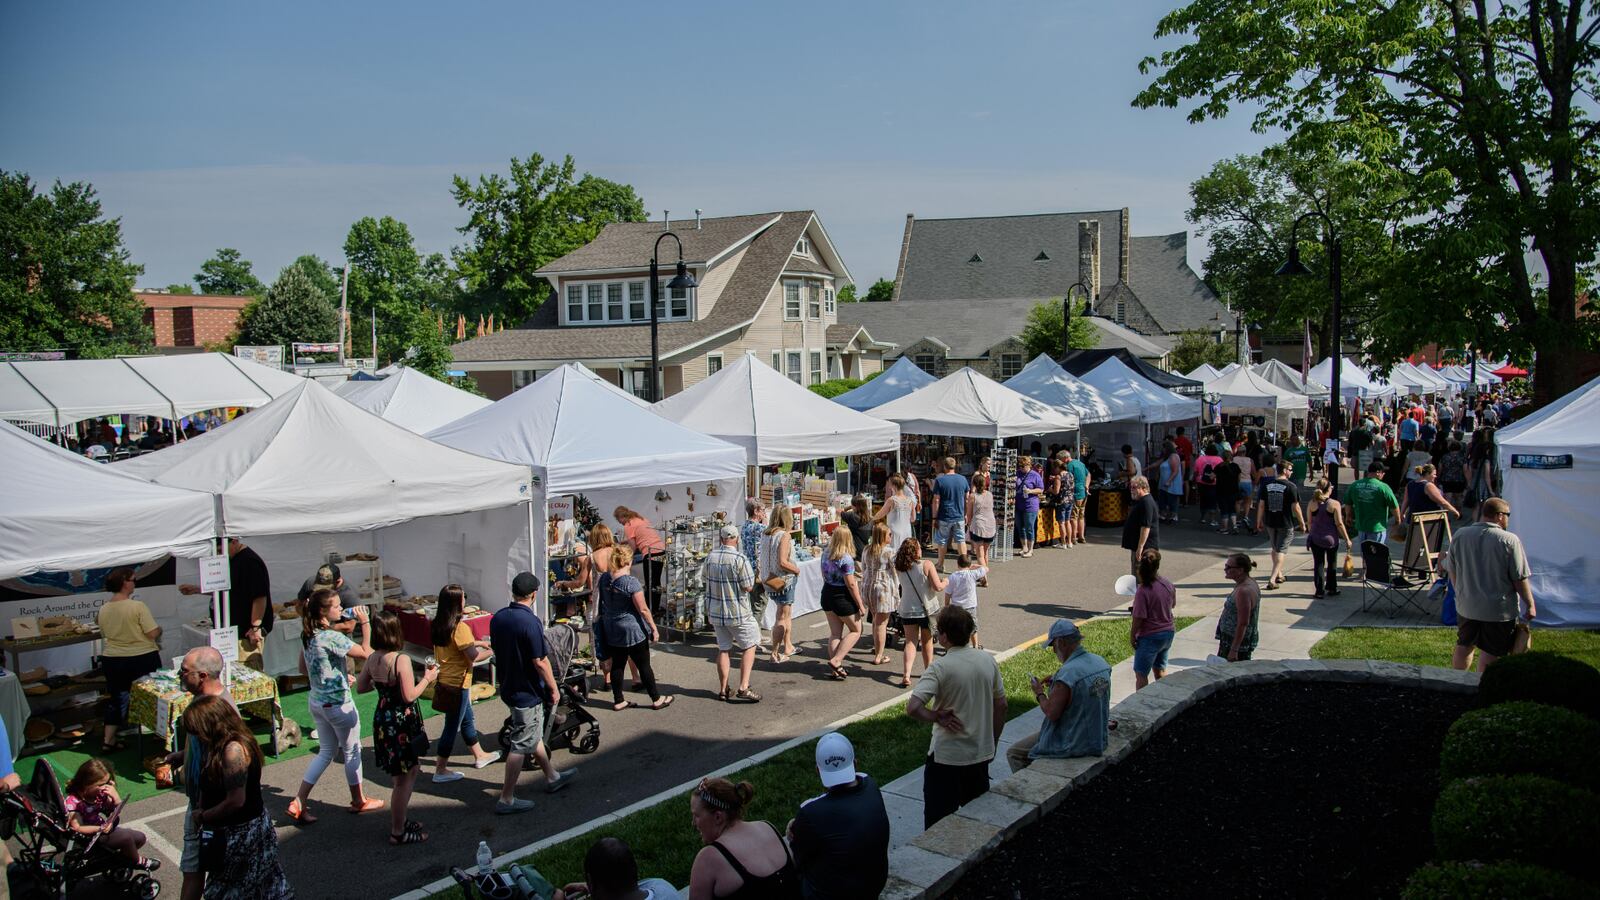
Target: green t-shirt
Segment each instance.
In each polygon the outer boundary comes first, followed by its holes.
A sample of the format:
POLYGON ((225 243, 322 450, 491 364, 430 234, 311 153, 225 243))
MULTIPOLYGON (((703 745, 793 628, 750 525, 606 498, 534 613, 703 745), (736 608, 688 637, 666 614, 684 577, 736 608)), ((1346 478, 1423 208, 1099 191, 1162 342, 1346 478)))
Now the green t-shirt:
POLYGON ((1284 459, 1292 465, 1292 480, 1298 483, 1304 482, 1308 473, 1311 456, 1311 450, 1307 447, 1302 445, 1288 448, 1283 452, 1284 459))
POLYGON ((1378 532, 1386 529, 1390 511, 1398 508, 1398 502, 1391 488, 1381 480, 1369 477, 1358 480, 1349 486, 1345 494, 1345 500, 1351 507, 1355 530, 1359 532, 1378 532))

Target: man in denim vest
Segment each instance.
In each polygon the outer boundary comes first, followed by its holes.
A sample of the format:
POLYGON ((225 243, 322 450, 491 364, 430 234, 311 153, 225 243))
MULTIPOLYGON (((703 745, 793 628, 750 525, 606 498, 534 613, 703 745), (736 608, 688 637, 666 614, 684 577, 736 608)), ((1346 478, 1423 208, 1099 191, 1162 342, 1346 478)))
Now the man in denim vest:
POLYGON ((1059 618, 1048 631, 1048 642, 1061 664, 1047 685, 1032 678, 1035 697, 1045 716, 1037 741, 1028 753, 1029 758, 1057 758, 1102 755, 1107 744, 1111 682, 1111 667, 1103 658, 1082 648, 1082 633, 1072 621, 1059 618))

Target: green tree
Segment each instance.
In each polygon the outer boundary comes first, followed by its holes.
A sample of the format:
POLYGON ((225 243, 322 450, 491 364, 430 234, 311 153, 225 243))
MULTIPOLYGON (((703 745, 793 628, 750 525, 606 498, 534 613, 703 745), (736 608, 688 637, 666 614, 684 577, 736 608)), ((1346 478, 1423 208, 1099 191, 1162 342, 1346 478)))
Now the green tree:
POLYGON ((587 174, 578 179, 572 156, 551 163, 535 152, 524 161, 511 158, 509 179, 497 173, 478 177, 476 184, 461 176, 454 176, 452 194, 459 206, 468 212, 468 222, 457 230, 469 237, 470 245, 454 250, 456 265, 465 284, 463 314, 494 314, 511 321, 521 321, 539 307, 550 289, 534 272, 545 264, 592 241, 607 223, 645 221, 644 205, 631 187, 587 174))
POLYGON ((195 276, 195 282, 203 294, 211 295, 260 296, 266 291, 265 285, 253 275, 251 262, 244 259, 238 250, 233 248, 219 248, 212 257, 201 265, 200 271, 195 276))
POLYGON ((836 296, 837 303, 853 303, 858 301, 855 286, 847 283, 838 289, 836 296))
POLYGON ((1234 343, 1231 337, 1219 343, 1214 332, 1200 331, 1188 331, 1179 334, 1170 352, 1169 359, 1172 372, 1186 373, 1204 363, 1220 369, 1237 360, 1234 343))
POLYGON ((143 268, 132 263, 122 241, 120 219, 106 219, 93 187, 85 183, 54 183, 49 193, 40 193, 26 174, 0 170, 0 349, 19 350, 66 349, 86 358, 148 351, 153 342, 150 328, 145 324, 143 304, 134 296, 133 287, 143 268))
POLYGON ((194 295, 194 289, 191 284, 183 283, 174 283, 166 286, 164 290, 169 294, 178 295, 194 295))
POLYGON ((296 258, 289 267, 297 269, 306 275, 327 300, 337 308, 339 304, 342 278, 342 269, 333 267, 315 254, 306 254, 296 258))
POLYGON ((1136 107, 1175 106, 1192 100, 1189 118, 1194 123, 1222 116, 1237 106, 1252 108, 1257 131, 1283 130, 1289 146, 1304 152, 1337 151, 1383 182, 1408 189, 1396 216, 1397 261, 1380 294, 1393 316, 1374 354, 1382 356, 1429 341, 1470 343, 1489 354, 1523 358, 1536 351, 1536 385, 1541 400, 1558 396, 1578 386, 1577 352, 1600 346, 1600 315, 1578 312, 1578 295, 1591 287, 1600 249, 1600 125, 1592 102, 1600 85, 1600 5, 1593 0, 1539 0, 1522 4, 1484 0, 1318 0, 1194 0, 1160 20, 1156 38, 1189 37, 1188 43, 1141 61, 1141 71, 1160 73, 1134 100, 1136 107), (1529 264, 1530 247, 1546 274, 1529 264))
POLYGON ((262 346, 285 346, 294 342, 328 342, 336 340, 338 331, 337 311, 330 299, 300 265, 292 264, 284 269, 272 286, 263 297, 250 303, 241 314, 235 343, 262 346))
MULTIPOLYGON (((424 261, 418 254, 407 225, 389 216, 376 219, 367 216, 353 224, 343 247, 350 269, 347 297, 353 322, 369 321, 369 316, 376 315, 379 365, 399 361, 437 378, 443 378, 451 360, 449 346, 438 326, 438 311, 427 305, 428 285, 424 276, 424 261)), ((355 340, 359 352, 365 342, 355 340)))
MULTIPOLYGON (((1030 360, 1041 354, 1057 359, 1062 353, 1063 307, 1060 297, 1039 302, 1029 311, 1020 338, 1024 345, 1026 358, 1030 360)), ((1093 349, 1097 344, 1098 332, 1076 308, 1071 322, 1070 349, 1093 349)))
POLYGON ((863 299, 864 302, 886 302, 892 300, 894 292, 894 281, 887 279, 877 279, 869 289, 863 299))

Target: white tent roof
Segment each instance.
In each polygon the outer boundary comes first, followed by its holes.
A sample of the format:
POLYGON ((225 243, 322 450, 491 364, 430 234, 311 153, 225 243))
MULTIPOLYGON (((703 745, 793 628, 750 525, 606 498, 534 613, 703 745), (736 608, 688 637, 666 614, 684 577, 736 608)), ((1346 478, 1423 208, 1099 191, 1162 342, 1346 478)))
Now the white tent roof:
POLYGON ((1421 385, 1417 390, 1423 393, 1436 393, 1452 389, 1453 385, 1448 381, 1426 366, 1418 366, 1407 361, 1402 361, 1396 364, 1395 369, 1402 371, 1409 376, 1413 383, 1421 385))
POLYGON ((4 496, 4 515, 0 515, 0 580, 42 571, 66 571, 150 560, 169 552, 192 557, 207 554, 215 536, 214 499, 208 494, 152 484, 55 446, 0 421, 0 496, 4 496))
POLYGON ((410 368, 402 368, 398 373, 382 380, 346 381, 335 386, 332 391, 350 402, 418 434, 423 434, 488 405, 493 401, 472 394, 410 368))
MULTIPOLYGON (((1362 399, 1373 399, 1388 396, 1393 396, 1396 392, 1394 388, 1376 381, 1365 371, 1345 357, 1340 356, 1340 392, 1347 397, 1358 397, 1362 399)), ((1323 385, 1331 385, 1333 358, 1325 358, 1310 371, 1309 378, 1323 385)))
POLYGON ((125 413, 177 418, 202 410, 229 406, 257 408, 304 381, 300 377, 226 354, 210 353, 189 355, 76 360, 20 361, 0 363, 0 418, 59 426, 102 415, 125 413))
POLYGON ((1199 418, 1201 411, 1201 399, 1182 397, 1155 384, 1132 370, 1115 357, 1110 357, 1080 379, 1113 399, 1137 405, 1140 411, 1140 420, 1146 423, 1175 421, 1199 418))
POLYGON ((1389 384, 1406 393, 1421 394, 1434 392, 1440 390, 1438 382, 1422 373, 1405 361, 1400 361, 1390 368, 1385 378, 1389 384))
POLYGON ((1242 366, 1237 362, 1231 362, 1219 370, 1219 374, 1228 374, 1236 370, 1242 366))
POLYGON ((1077 429, 1080 421, 1075 414, 1054 408, 992 380, 968 367, 964 367, 940 380, 871 410, 870 415, 899 423, 905 433, 969 437, 996 440, 1016 436, 1077 429))
POLYGON ((747 352, 713 375, 675 395, 655 403, 651 410, 670 421, 743 447, 748 465, 759 466, 821 458, 894 451, 899 447, 900 429, 897 425, 839 405, 799 385, 747 352))
POLYGON ((223 526, 230 537, 365 530, 421 518, 503 507, 531 499, 529 469, 487 459, 441 446, 342 400, 316 382, 302 378, 296 388, 263 407, 199 437, 113 465, 114 469, 158 483, 221 495, 223 526))
POLYGON ((912 362, 908 357, 902 356, 884 372, 866 383, 834 398, 834 402, 858 411, 865 411, 906 395, 937 380, 912 362))
POLYGON ((429 433, 429 439, 496 459, 530 465, 542 476, 546 493, 560 494, 743 478, 746 471, 745 452, 737 446, 679 425, 634 404, 613 386, 602 384, 573 364, 565 364, 491 405, 429 433))
POLYGON ((1207 399, 1215 396, 1217 405, 1222 409, 1275 410, 1288 411, 1309 409, 1309 403, 1306 395, 1279 387, 1245 368, 1241 367, 1233 372, 1207 382, 1204 389, 1207 399))
POLYGON ((1304 380, 1299 373, 1278 359, 1271 359, 1250 368, 1253 374, 1279 388, 1309 396, 1321 396, 1327 394, 1329 390, 1326 385, 1311 381, 1304 380))
POLYGON ((1219 377, 1223 372, 1207 363, 1202 363, 1183 376, 1193 380, 1201 381, 1202 383, 1211 381, 1219 377))
POLYGON ((651 405, 648 401, 618 386, 592 370, 580 362, 572 363, 580 373, 590 378, 600 385, 642 409, 648 409, 651 405))
POLYGON ((1072 375, 1047 355, 1041 353, 1016 375, 1004 382, 1005 386, 1053 407, 1077 414, 1082 425, 1094 424, 1118 420, 1137 420, 1140 412, 1138 405, 1108 396, 1072 375))
MULTIPOLYGON (((1473 381, 1472 373, 1469 366, 1461 365, 1453 365, 1439 369, 1439 374, 1455 383, 1464 385, 1473 381)), ((1501 379, 1493 375, 1484 364, 1480 363, 1477 373, 1476 383, 1480 385, 1489 385, 1499 383, 1501 379)))

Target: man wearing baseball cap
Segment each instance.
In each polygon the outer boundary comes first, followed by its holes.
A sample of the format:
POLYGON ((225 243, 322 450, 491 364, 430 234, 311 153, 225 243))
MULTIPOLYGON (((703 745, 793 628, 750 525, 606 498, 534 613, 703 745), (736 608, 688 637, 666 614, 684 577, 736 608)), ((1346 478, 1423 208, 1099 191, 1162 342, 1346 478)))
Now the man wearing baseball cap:
POLYGON ((873 778, 855 770, 855 752, 849 739, 836 731, 821 737, 816 748, 816 767, 826 792, 803 803, 788 828, 788 839, 801 879, 802 895, 807 898, 878 898, 886 883, 890 827, 882 795, 873 778))
POLYGON ((1367 542, 1385 543, 1388 525, 1391 520, 1398 521, 1398 503, 1395 493, 1382 479, 1387 471, 1387 466, 1382 460, 1375 460, 1367 466, 1365 477, 1354 482, 1345 490, 1344 499, 1351 512, 1354 529, 1354 546, 1359 549, 1367 542))
POLYGON ((508 708, 509 733, 504 780, 495 811, 499 815, 517 814, 534 808, 533 801, 516 797, 514 792, 527 755, 532 754, 546 777, 546 793, 553 793, 565 787, 578 772, 574 768, 560 774, 554 769, 542 739, 547 708, 555 705, 559 698, 557 681, 549 660, 543 625, 532 606, 541 581, 532 573, 521 572, 511 582, 512 603, 494 614, 490 624, 490 644, 496 659, 500 694, 508 708))
POLYGON ((302 606, 316 589, 327 589, 336 591, 340 599, 342 610, 341 619, 331 625, 334 629, 346 634, 353 633, 357 624, 354 617, 353 609, 361 604, 357 594, 345 581, 337 564, 328 563, 319 567, 317 571, 303 583, 297 596, 302 606))
MULTIPOLYGON (((1047 634, 1048 643, 1061 665, 1046 685, 1034 676, 1030 677, 1036 701, 1045 714, 1037 740, 1026 750, 1028 759, 1101 756, 1107 744, 1111 685, 1111 667, 1103 658, 1083 648, 1081 631, 1070 619, 1057 619, 1047 634)), ((1021 761, 1012 757, 1013 766, 1021 761)))
POLYGON ((746 599, 755 583, 754 571, 740 547, 740 529, 730 524, 719 529, 720 543, 704 561, 702 571, 705 586, 706 614, 715 634, 718 649, 717 668, 719 682, 718 699, 729 702, 755 703, 760 701, 761 696, 750 688, 750 679, 760 638, 759 628, 746 599), (731 651, 737 649, 742 654, 738 692, 730 690, 731 651))

